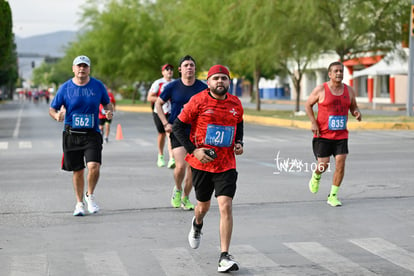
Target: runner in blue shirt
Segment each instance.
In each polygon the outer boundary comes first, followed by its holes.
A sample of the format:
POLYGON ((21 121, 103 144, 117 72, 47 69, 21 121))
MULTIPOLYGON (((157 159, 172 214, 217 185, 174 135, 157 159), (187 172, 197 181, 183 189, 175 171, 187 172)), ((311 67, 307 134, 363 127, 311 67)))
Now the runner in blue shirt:
POLYGON ((113 108, 110 102, 106 88, 102 82, 89 76, 90 72, 90 59, 85 56, 79 56, 74 59, 72 69, 74 73, 74 77, 63 84, 59 89, 49 108, 49 113, 52 118, 59 122, 64 121, 62 170, 73 171, 73 183, 77 202, 73 216, 83 216, 85 213, 84 196, 89 213, 98 213, 99 207, 95 201, 94 191, 99 178, 100 168, 102 157, 102 138, 99 128, 99 104, 103 105, 108 119, 112 119, 113 115, 113 108), (88 186, 87 191, 84 195, 84 187, 85 183, 84 176, 85 162, 88 169, 88 176, 87 174, 88 186))

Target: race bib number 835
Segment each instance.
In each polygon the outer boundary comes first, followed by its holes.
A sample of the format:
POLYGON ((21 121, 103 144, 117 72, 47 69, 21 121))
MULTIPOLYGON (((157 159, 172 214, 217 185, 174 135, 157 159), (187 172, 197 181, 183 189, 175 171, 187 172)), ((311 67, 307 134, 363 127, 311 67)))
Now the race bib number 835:
POLYGON ((347 119, 346 116, 329 116, 329 129, 332 130, 345 130, 346 128, 347 119))
POLYGON ((230 147, 232 144, 233 139, 234 135, 234 129, 236 129, 232 126, 209 125, 208 125, 205 140, 205 144, 206 144, 219 147, 230 147))

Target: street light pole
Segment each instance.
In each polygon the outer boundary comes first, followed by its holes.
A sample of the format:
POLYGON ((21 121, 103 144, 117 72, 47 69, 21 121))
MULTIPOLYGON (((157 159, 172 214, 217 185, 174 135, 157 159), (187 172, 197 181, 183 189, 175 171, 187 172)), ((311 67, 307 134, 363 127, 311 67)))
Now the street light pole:
POLYGON ((409 54, 409 65, 408 76, 409 84, 408 82, 407 101, 406 109, 407 111, 407 116, 413 116, 413 77, 414 55, 414 4, 414 0, 412 0, 411 13, 410 27, 409 44, 410 49, 409 54))

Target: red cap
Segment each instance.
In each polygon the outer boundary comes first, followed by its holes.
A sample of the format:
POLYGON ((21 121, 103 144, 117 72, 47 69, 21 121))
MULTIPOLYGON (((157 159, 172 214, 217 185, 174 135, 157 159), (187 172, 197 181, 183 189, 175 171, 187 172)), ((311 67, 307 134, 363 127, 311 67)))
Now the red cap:
POLYGON ((169 64, 166 64, 162 66, 162 71, 166 69, 168 67, 174 68, 173 65, 169 64))
POLYGON ((219 74, 219 73, 227 75, 230 79, 230 75, 228 70, 225 66, 217 64, 211 67, 208 72, 207 79, 211 76, 215 74, 219 74))

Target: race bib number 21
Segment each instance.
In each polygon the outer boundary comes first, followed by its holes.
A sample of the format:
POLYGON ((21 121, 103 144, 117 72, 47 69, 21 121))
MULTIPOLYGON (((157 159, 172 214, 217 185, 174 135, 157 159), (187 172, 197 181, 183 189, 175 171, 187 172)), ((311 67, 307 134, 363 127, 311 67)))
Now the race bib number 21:
POLYGON ((206 144, 219 147, 230 147, 232 144, 233 139, 234 135, 234 127, 230 126, 210 125, 208 125, 205 140, 205 144, 206 144))

